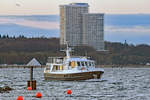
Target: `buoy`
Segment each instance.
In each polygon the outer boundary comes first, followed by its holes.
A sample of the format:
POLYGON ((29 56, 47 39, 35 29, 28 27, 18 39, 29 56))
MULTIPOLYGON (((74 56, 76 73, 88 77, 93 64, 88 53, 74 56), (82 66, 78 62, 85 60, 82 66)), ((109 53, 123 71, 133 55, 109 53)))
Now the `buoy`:
POLYGON ((39 92, 36 93, 36 98, 41 98, 42 96, 43 95, 39 92))
POLYGON ((71 90, 67 90, 67 94, 70 95, 72 94, 72 91, 71 90))
POLYGON ((27 90, 32 90, 32 87, 28 87, 27 90))
POLYGON ((23 97, 22 96, 18 96, 16 100, 23 100, 23 97))

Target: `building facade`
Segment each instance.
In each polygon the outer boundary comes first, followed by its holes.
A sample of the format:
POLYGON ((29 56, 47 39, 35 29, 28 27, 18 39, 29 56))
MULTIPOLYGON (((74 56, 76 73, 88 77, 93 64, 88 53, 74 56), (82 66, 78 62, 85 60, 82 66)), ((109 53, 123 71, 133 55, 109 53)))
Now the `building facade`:
POLYGON ((89 11, 89 5, 86 3, 72 3, 68 5, 60 5, 60 44, 62 45, 66 44, 66 41, 69 42, 69 45, 74 46, 79 46, 84 45, 91 46, 97 50, 98 51, 104 50, 104 21, 104 14, 92 14, 88 13, 89 11))
POLYGON ((72 3, 68 5, 61 5, 60 8, 60 33, 61 31, 60 38, 60 44, 65 44, 66 41, 68 41, 71 46, 77 46, 82 44, 82 14, 84 13, 88 13, 88 4, 86 3, 72 3))
POLYGON ((83 37, 82 41, 83 39, 83 45, 85 45, 90 46, 94 48, 98 51, 100 51, 104 50, 104 24, 103 26, 104 22, 104 14, 96 14, 84 13, 82 19, 83 17, 82 21, 83 19, 83 25, 82 23, 83 27, 82 25, 83 31, 83 35, 82 39, 83 37))

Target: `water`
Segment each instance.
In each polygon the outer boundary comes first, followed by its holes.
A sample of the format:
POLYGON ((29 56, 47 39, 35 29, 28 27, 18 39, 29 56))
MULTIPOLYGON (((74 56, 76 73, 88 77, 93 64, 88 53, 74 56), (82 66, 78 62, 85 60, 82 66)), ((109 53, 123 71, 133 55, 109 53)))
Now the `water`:
POLYGON ((29 80, 30 72, 29 74, 30 69, 21 69, 14 68, 10 69, 0 69, 0 86, 4 86, 7 85, 13 88, 14 88, 14 90, 8 93, 6 93, 0 94, 0 100, 16 100, 17 96, 23 96, 24 100, 38 100, 40 99, 34 97, 37 91, 41 92, 43 96, 41 100, 150 100, 150 68, 104 68, 105 72, 101 80, 97 79, 95 80, 79 81, 71 81, 73 82, 67 81, 45 81, 44 78, 43 73, 43 69, 40 68, 34 69, 34 77, 37 81, 37 90, 33 91, 28 91, 26 90, 27 80, 29 80), (72 90, 72 95, 70 96, 69 97, 66 93, 67 88, 72 90))

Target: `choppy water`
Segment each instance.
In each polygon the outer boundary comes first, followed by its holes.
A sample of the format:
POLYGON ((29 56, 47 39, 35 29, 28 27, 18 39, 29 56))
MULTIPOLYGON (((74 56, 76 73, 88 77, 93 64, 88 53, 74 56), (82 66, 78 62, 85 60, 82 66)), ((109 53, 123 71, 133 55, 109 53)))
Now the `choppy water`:
POLYGON ((43 69, 37 68, 39 69, 34 69, 34 77, 37 81, 37 90, 33 91, 27 91, 26 88, 27 84, 27 80, 29 80, 29 69, 21 69, 14 68, 10 69, 0 69, 0 87, 7 85, 15 89, 9 93, 6 93, 0 94, 0 100, 16 100, 17 96, 23 96, 24 100, 150 100, 150 68, 104 68, 105 72, 101 80, 94 80, 69 82, 65 81, 44 81, 43 73, 43 69), (43 96, 41 99, 35 98, 35 95, 37 91, 41 92, 43 96), (72 94, 71 96, 67 96, 66 91, 67 89, 71 89, 73 93, 72 94))

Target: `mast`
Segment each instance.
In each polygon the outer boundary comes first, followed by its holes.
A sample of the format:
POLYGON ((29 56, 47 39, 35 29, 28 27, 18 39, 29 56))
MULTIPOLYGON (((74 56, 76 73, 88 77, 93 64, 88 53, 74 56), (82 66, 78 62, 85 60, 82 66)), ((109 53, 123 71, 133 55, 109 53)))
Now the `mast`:
POLYGON ((71 48, 69 48, 68 42, 66 42, 67 46, 66 53, 66 57, 69 58, 70 58, 70 54, 71 48))
POLYGON ((70 53, 72 50, 73 49, 69 48, 69 45, 67 41, 65 43, 67 47, 66 48, 65 50, 61 50, 61 51, 65 51, 66 53, 66 57, 67 59, 70 58, 70 53))

